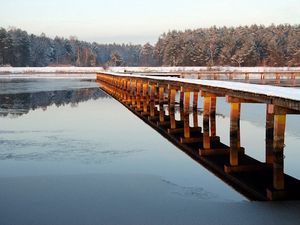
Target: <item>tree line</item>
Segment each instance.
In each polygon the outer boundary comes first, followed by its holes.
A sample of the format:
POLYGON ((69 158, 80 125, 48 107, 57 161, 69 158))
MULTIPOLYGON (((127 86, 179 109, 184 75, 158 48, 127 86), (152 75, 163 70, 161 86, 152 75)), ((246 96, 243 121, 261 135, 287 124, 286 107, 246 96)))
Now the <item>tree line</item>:
POLYGON ((290 26, 292 25, 272 25, 267 27, 263 26, 251 25, 253 26, 242 26, 234 28, 220 27, 222 28, 213 27, 205 29, 187 30, 183 32, 172 31, 162 35, 159 39, 155 46, 155 56, 160 65, 177 66, 300 66, 300 25, 290 26))
POLYGON ((74 36, 68 39, 57 37, 53 39, 46 37, 44 33, 39 36, 33 35, 19 29, 0 29, 0 65, 23 66, 73 65, 78 66, 300 66, 300 25, 279 25, 263 26, 254 25, 250 26, 230 27, 220 27, 202 28, 193 30, 179 31, 170 31, 161 35, 155 45, 147 43, 145 45, 119 44, 104 44, 90 43, 77 40, 74 36))
POLYGON ((79 40, 75 37, 71 37, 67 39, 62 37, 49 38, 43 33, 39 36, 27 33, 27 32, 20 29, 11 28, 7 30, 3 28, 0 28, 0 65, 7 65, 19 67, 34 66, 32 67, 55 66, 63 65, 67 66, 71 65, 78 66, 119 66, 123 65, 134 66, 139 66, 139 55, 141 47, 140 45, 125 44, 103 44, 91 43, 79 40))

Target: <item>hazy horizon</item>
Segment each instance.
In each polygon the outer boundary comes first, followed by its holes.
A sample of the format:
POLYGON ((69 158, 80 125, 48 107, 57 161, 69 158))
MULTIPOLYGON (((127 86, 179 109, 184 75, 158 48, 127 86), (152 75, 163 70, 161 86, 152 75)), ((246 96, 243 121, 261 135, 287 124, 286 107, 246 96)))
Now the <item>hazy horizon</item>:
POLYGON ((98 0, 85 0, 87 1, 67 0, 62 1, 56 0, 49 1, 41 0, 14 0, 6 1, 0 0, 2 8, 0 16, 0 27, 8 28, 10 26, 18 28, 37 35, 43 33, 52 38, 56 36, 68 38, 71 36, 75 36, 80 40, 91 42, 104 43, 124 43, 143 44, 147 42, 155 43, 160 35, 171 30, 181 30, 203 28, 214 26, 242 26, 255 24, 268 26, 272 24, 299 24, 300 18, 300 1, 294 0, 281 1, 277 0, 272 1, 264 0, 243 1, 225 0, 198 1, 188 0, 183 2, 178 0, 168 0, 164 1, 152 0, 150 5, 147 1, 129 0, 125 1, 115 0, 108 1, 98 0))

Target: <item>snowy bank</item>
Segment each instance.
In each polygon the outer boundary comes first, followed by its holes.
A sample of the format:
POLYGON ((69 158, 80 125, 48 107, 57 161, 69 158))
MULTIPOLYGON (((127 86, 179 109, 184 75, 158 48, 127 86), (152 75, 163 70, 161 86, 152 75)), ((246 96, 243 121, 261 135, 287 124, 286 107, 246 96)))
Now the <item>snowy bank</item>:
POLYGON ((77 74, 81 73, 88 74, 86 73, 94 74, 103 71, 103 67, 0 67, 0 74, 6 74, 4 75, 11 74, 46 74, 44 73, 53 74, 77 74))
MULTIPOLYGON (((109 67, 106 71, 116 72, 121 73, 173 73, 196 72, 207 71, 232 72, 269 72, 292 71, 296 71, 300 72, 300 67, 210 67, 212 68, 204 67, 109 67)), ((64 74, 62 73, 70 74, 74 74, 81 73, 88 74, 86 73, 92 74, 105 71, 105 69, 101 67, 0 67, 0 74, 36 74, 48 73, 50 74, 57 73, 64 74)))

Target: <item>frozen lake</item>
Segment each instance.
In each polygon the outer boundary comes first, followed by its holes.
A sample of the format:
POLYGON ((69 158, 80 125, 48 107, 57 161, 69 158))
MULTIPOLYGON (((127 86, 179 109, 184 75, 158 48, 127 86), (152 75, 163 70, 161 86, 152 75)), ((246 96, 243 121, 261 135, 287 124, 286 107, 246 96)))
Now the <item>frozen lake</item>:
MULTIPOLYGON (((139 119, 118 102, 103 92, 95 81, 62 79, 56 80, 41 79, 11 80, 0 80, 0 181, 1 185, 0 200, 0 224, 300 224, 300 201, 282 202, 253 202, 249 201, 170 143, 149 126, 139 119)), ((264 160, 265 106, 258 104, 242 105, 241 124, 241 143, 248 154, 262 161, 264 160)), ((300 174, 299 158, 300 133, 298 116, 287 116, 285 159, 285 172, 299 179, 300 174)), ((229 105, 219 100, 217 110, 217 132, 224 143, 229 143, 229 105)), ((200 114, 199 121, 203 121, 200 114)))

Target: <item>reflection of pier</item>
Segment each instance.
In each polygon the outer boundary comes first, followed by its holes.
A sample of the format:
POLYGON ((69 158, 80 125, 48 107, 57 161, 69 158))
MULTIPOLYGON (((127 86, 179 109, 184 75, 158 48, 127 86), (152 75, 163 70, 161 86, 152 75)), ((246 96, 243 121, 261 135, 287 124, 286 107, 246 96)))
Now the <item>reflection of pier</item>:
POLYGON ((300 199, 300 181, 284 173, 284 157, 283 153, 286 115, 292 113, 299 113, 299 103, 290 100, 267 97, 239 91, 225 91, 219 88, 215 88, 175 81, 145 77, 123 76, 116 76, 108 74, 98 74, 97 78, 101 88, 118 100, 140 118, 202 165, 204 166, 238 191, 250 199, 259 200, 300 199), (245 154, 245 150, 240 144, 240 119, 241 105, 249 103, 266 103, 266 157, 265 162, 261 162, 245 154), (221 142, 216 132, 216 102, 218 97, 226 97, 226 101, 231 105, 230 118, 230 145, 228 146, 221 142), (199 127, 197 108, 199 94, 204 100, 203 127, 199 127), (175 120, 175 105, 180 107, 180 120, 175 120), (192 107, 193 118, 189 116, 192 107), (190 125, 190 117, 193 121, 193 126, 190 125), (177 92, 180 97, 176 102, 177 92), (191 97, 193 103, 191 108, 190 103, 191 97))
POLYGON ((86 101, 90 99, 96 99, 100 97, 104 97, 107 95, 97 88, 80 88, 82 89, 65 90, 49 91, 30 93, 24 93, 10 94, 0 95, 0 116, 5 116, 12 115, 16 116, 25 114, 29 112, 30 110, 34 110, 38 108, 45 108, 53 104, 57 106, 68 104, 76 105, 80 102, 86 101))

